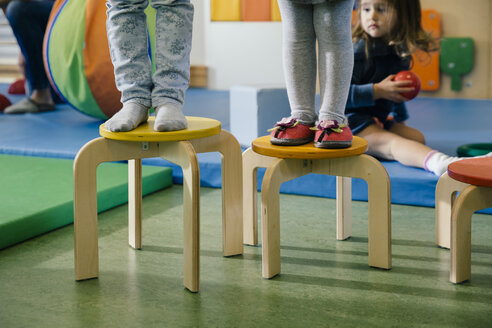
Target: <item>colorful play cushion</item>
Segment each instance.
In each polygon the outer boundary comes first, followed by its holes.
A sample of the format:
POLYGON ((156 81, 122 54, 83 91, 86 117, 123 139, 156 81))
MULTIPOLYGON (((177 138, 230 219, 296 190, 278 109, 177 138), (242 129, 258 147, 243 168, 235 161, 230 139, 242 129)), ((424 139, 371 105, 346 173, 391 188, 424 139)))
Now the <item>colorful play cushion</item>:
MULTIPOLYGON (((115 86, 113 67, 110 57, 106 29, 106 9, 105 1, 97 0, 56 0, 50 16, 45 37, 43 50, 46 70, 53 86, 60 96, 66 100, 72 107, 90 116, 103 119, 113 116, 121 107, 120 99, 121 95, 115 86)), ((146 10, 150 44, 149 54, 153 54, 155 29, 155 10, 149 6, 146 10)))

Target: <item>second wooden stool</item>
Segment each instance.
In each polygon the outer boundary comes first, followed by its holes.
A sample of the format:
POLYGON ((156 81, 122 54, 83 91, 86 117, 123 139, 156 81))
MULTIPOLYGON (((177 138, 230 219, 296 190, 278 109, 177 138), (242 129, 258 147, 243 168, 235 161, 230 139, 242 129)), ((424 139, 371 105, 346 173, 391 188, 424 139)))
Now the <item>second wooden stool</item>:
POLYGON ((368 239, 369 247, 369 266, 387 269, 391 269, 391 221, 390 198, 390 182, 388 174, 380 162, 370 156, 363 154, 367 148, 367 141, 358 137, 354 137, 352 147, 343 149, 322 149, 314 147, 313 143, 295 147, 277 146, 270 144, 270 135, 255 139, 252 143, 252 147, 243 152, 243 175, 244 243, 254 245, 258 243, 257 236, 257 205, 256 201, 257 181, 256 168, 265 166, 267 169, 263 179, 261 197, 262 247, 263 277, 271 278, 280 273, 280 215, 279 190, 282 183, 310 173, 333 175, 337 176, 337 235, 338 239, 346 239, 350 233, 349 213, 350 177, 363 178, 368 183, 369 233, 368 239))

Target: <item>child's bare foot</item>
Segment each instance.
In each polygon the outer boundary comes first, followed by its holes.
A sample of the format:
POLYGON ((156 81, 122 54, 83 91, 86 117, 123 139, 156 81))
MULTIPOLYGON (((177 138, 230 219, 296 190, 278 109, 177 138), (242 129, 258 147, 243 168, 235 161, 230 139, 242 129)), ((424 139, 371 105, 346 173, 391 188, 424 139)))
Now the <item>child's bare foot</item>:
POLYGON ((105 124, 106 129, 113 132, 125 132, 133 130, 142 123, 147 121, 148 117, 148 108, 140 103, 134 102, 126 102, 123 106, 115 115, 108 120, 105 124))
POLYGON ((173 131, 182 130, 187 128, 187 121, 182 111, 181 106, 173 103, 166 103, 161 105, 156 108, 156 117, 154 125, 154 130, 160 132, 169 131, 173 131))

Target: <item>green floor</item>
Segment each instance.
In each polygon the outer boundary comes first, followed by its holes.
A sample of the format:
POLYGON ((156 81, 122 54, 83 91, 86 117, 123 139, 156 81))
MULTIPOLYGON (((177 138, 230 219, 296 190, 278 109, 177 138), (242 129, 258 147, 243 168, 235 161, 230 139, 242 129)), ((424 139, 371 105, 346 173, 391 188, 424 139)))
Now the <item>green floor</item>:
POLYGON ((175 186, 148 196, 144 199, 144 249, 136 251, 127 246, 127 206, 122 206, 99 215, 100 278, 75 283, 73 269, 73 227, 69 226, 13 247, 0 251, 0 327, 420 327, 492 327, 492 215, 477 215, 473 216, 472 247, 472 281, 461 285, 448 283, 449 251, 434 246, 434 209, 428 208, 392 205, 393 269, 388 271, 369 268, 367 264, 367 203, 355 202, 353 206, 353 237, 346 241, 335 241, 334 200, 288 195, 281 195, 282 275, 270 280, 261 279, 261 248, 246 246, 244 256, 225 258, 221 255, 221 190, 202 188, 201 198, 201 291, 195 295, 182 288, 182 186, 175 186))

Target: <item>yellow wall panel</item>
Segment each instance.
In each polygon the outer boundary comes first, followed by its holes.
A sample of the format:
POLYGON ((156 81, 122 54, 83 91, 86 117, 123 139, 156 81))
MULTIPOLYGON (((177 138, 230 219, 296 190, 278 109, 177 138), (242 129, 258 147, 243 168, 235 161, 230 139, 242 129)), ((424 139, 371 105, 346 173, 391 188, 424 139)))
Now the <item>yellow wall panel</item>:
POLYGON ((281 17, 280 12, 278 5, 277 0, 271 0, 271 20, 274 21, 281 21, 281 17))
POLYGON ((211 0, 211 21, 241 21, 241 0, 211 0))

